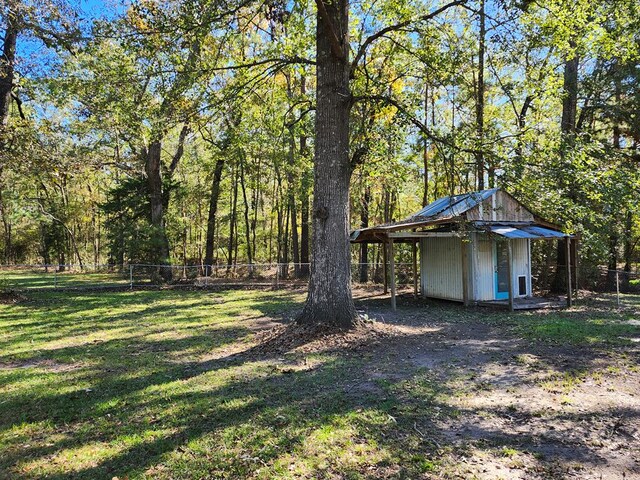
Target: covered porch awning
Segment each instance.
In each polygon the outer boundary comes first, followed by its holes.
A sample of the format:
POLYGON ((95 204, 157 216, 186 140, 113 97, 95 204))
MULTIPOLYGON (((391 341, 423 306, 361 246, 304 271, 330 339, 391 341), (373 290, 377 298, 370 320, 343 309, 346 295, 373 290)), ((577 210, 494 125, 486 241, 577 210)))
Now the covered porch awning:
POLYGON ((548 239, 575 238, 575 236, 538 225, 487 225, 486 229, 495 234, 510 239, 548 239))

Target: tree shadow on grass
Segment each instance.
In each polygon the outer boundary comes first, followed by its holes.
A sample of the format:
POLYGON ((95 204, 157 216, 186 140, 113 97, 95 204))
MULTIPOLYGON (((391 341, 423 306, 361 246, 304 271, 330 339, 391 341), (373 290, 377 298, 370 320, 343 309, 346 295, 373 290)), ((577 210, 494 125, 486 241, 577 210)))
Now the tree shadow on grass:
MULTIPOLYGON (((550 429, 528 439, 501 424, 490 425, 474 424, 469 431, 451 431, 436 419, 440 416, 514 416, 508 405, 467 409, 453 408, 447 400, 458 392, 448 381, 453 375, 447 365, 472 359, 474 367, 481 370, 516 355, 533 352, 558 371, 567 367, 557 356, 557 346, 541 351, 501 331, 499 326, 462 329, 457 322, 442 322, 438 315, 439 330, 405 334, 360 346, 358 350, 332 351, 309 359, 306 353, 283 354, 262 346, 210 360, 177 363, 158 359, 157 352, 175 353, 198 347, 218 348, 241 340, 247 334, 245 330, 220 329, 218 340, 210 340, 217 332, 176 340, 135 340, 113 340, 99 344, 57 351, 62 357, 81 356, 94 366, 67 379, 92 381, 92 390, 34 396, 27 391, 0 406, 7 414, 0 422, 1 430, 43 422, 72 427, 57 441, 10 448, 0 461, 0 467, 8 472, 31 462, 53 462, 53 456, 62 450, 74 450, 100 442, 119 446, 116 452, 70 473, 61 469, 30 474, 39 478, 105 478, 142 475, 150 468, 159 468, 158 476, 197 478, 207 477, 242 478, 254 474, 258 468, 273 468, 279 462, 295 461, 295 457, 307 458, 306 475, 313 478, 351 473, 366 476, 367 468, 372 467, 370 477, 414 478, 423 473, 424 458, 437 458, 444 449, 462 453, 466 447, 457 437, 485 440, 488 449, 504 445, 525 446, 537 441, 552 446, 559 459, 597 465, 607 461, 595 447, 577 441, 569 447, 550 429), (370 455, 361 467, 341 457, 341 450, 352 448, 354 443, 361 444, 360 455, 370 455), (344 438, 326 440, 326 429, 344 438), (328 463, 322 460, 327 456, 335 456, 328 463), (132 358, 131 351, 143 352, 132 358), (367 446, 377 452, 368 454, 367 446)), ((638 419, 638 410, 613 408, 603 413, 638 419)), ((588 413, 564 414, 569 422, 581 422, 590 417, 588 413)), ((500 380, 509 385, 525 380, 509 372, 500 380)), ((534 422, 537 417, 529 412, 518 413, 520 422, 534 422)), ((596 353, 583 352, 585 366, 597 359, 596 353)), ((405 325, 414 327, 420 322, 412 317, 405 325)), ((403 325, 401 315, 392 320, 403 325)))
MULTIPOLYGON (((241 304, 247 300, 241 297, 224 298, 230 291, 220 291, 215 294, 209 292, 177 291, 160 292, 138 291, 105 296, 93 293, 81 294, 71 299, 62 294, 51 294, 39 297, 5 311, 3 317, 10 322, 5 328, 0 316, 0 331, 7 330, 6 339, 0 341, 0 353, 21 342, 47 342, 109 330, 138 329, 141 322, 156 329, 188 328, 192 325, 207 324, 211 319, 217 322, 224 319, 227 323, 245 320, 242 316, 247 307, 229 307, 235 303, 241 304), (134 310, 113 312, 113 308, 121 310, 128 307, 134 310), (210 307, 219 305, 222 309, 211 311, 210 307), (179 303, 171 306, 172 299, 179 303), (21 318, 17 323, 14 318, 21 318)), ((267 292, 256 297, 250 297, 252 309, 263 315, 273 316, 275 321, 282 320, 282 312, 295 303, 295 293, 279 292, 275 298, 267 292)))
MULTIPOLYGON (((354 422, 359 440, 406 462, 392 477, 408 478, 419 473, 420 464, 411 460, 415 454, 437 455, 437 450, 448 447, 463 450, 464 446, 453 440, 455 436, 431 420, 435 411, 447 413, 451 408, 443 399, 454 392, 432 381, 416 395, 407 396, 403 383, 421 377, 417 372, 368 394, 357 387, 366 368, 361 362, 338 357, 305 371, 273 371, 231 381, 205 391, 177 390, 165 395, 156 395, 137 406, 129 407, 120 427, 108 433, 91 433, 66 439, 52 446, 27 452, 27 458, 44 457, 62 449, 71 449, 97 441, 104 442, 159 429, 168 429, 170 433, 135 444, 93 466, 69 473, 53 473, 40 478, 108 478, 112 476, 138 476, 159 463, 170 461, 166 454, 178 455, 184 471, 175 476, 199 478, 204 475, 242 478, 254 472, 261 465, 269 465, 283 457, 295 457, 318 431, 330 426, 340 431, 341 420, 364 410, 373 411, 374 415, 360 416, 354 422), (136 423, 135 418, 150 412, 160 412, 155 423, 136 423), (206 461, 199 461, 196 454, 187 455, 185 449, 210 449, 206 461), (235 435, 242 445, 238 450, 234 441, 224 447, 218 443, 227 435, 235 435), (168 405, 179 405, 177 414, 165 414, 168 405), (420 432, 431 432, 426 439, 420 432)), ((606 460, 587 445, 576 444, 567 449, 566 440, 550 430, 537 439, 555 445, 554 454, 568 461, 578 460, 591 465, 604 464, 606 460)), ((475 426, 464 432, 464 436, 487 440, 487 446, 520 446, 531 443, 513 431, 475 426)), ((310 464, 312 475, 343 474, 352 466, 338 462, 332 467, 310 464)), ((505 415, 504 411, 498 408, 476 409, 460 413, 471 415, 505 415)), ((638 410, 611 410, 610 414, 638 418, 638 410)), ((240 356, 224 362, 225 368, 240 367, 240 356)), ((571 421, 581 422, 588 414, 571 415, 571 421)), ((211 364, 193 376, 210 375, 211 364)), ((374 459, 375 466, 384 470, 385 459, 374 459)), ((322 456, 322 452, 311 451, 312 455, 322 456)), ((24 453, 17 460, 25 460, 24 453)), ((86 419, 93 418, 90 411, 86 419)))

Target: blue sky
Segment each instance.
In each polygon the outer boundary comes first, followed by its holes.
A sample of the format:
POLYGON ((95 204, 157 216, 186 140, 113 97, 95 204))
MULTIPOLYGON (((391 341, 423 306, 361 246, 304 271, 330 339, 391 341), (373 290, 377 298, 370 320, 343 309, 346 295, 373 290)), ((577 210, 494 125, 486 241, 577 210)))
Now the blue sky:
MULTIPOLYGON (((87 32, 90 28, 93 20, 100 18, 113 18, 123 11, 130 0, 68 0, 68 3, 72 9, 78 13, 81 28, 87 32)), ((51 51, 45 48, 41 41, 29 36, 24 36, 19 39, 17 47, 18 55, 22 64, 21 73, 28 76, 35 71, 40 70, 39 73, 46 72, 51 64, 55 62, 55 54, 51 51)))
POLYGON ((123 9, 123 0, 74 0, 83 19, 88 20, 103 17, 111 17, 123 9))

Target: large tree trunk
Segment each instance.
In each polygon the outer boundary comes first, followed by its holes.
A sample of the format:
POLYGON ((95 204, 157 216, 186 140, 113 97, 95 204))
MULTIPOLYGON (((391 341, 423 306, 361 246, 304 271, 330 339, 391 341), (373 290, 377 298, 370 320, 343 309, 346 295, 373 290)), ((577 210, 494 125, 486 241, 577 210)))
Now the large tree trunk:
POLYGON ((7 21, 7 26, 5 31, 2 57, 0 60, 0 128, 6 127, 8 121, 12 95, 14 75, 14 68, 17 38, 19 31, 17 18, 15 16, 15 12, 9 11, 7 21))
POLYGON ((349 187, 351 171, 349 149, 349 115, 350 105, 348 44, 348 0, 335 0, 330 3, 317 0, 318 8, 316 37, 317 55, 317 100, 315 126, 314 187, 312 217, 313 227, 312 236, 313 248, 308 296, 302 314, 298 319, 299 323, 329 325, 345 328, 353 327, 358 317, 352 298, 350 280, 349 205, 349 187))
MULTIPOLYGON (((169 265, 169 245, 165 229, 162 176, 161 171, 161 140, 155 140, 150 143, 148 148, 145 168, 147 177, 147 184, 150 202, 150 218, 153 229, 152 239, 153 245, 152 244, 153 252, 150 261, 156 265, 169 265)), ((171 268, 166 268, 159 267, 159 274, 165 280, 170 280, 172 276, 171 268)))
MULTIPOLYGON (((579 61, 577 52, 574 52, 572 57, 568 58, 565 62, 564 69, 564 91, 561 124, 561 131, 562 135, 560 151, 561 157, 564 157, 569 149, 574 145, 576 128, 578 85, 578 69, 579 61)), ((557 270, 551 287, 552 291, 559 293, 565 292, 567 288, 566 277, 566 249, 563 242, 557 241, 557 270)), ((575 200, 576 194, 573 190, 573 186, 569 184, 567 193, 570 199, 575 200)), ((571 42, 571 46, 575 48, 575 42, 571 42)))
MULTIPOLYGON (((423 161, 424 175, 423 180, 424 184, 422 205, 424 206, 428 205, 429 191, 429 141, 425 134, 423 141, 423 161)), ((424 107, 424 125, 428 125, 428 121, 429 91, 429 87, 428 83, 425 84, 424 107)))
POLYGON ((205 257, 204 262, 207 275, 211 275, 211 265, 213 264, 213 260, 216 220, 222 173, 224 165, 224 159, 220 158, 216 162, 210 195, 208 216, 206 238, 205 257))
MULTIPOLYGON (((564 91, 561 124, 561 130, 566 140, 571 144, 576 130, 577 106, 578 88, 578 74, 579 60, 577 52, 574 52, 572 57, 568 58, 565 63, 564 68, 563 83, 564 91)), ((572 42, 571 44, 573 48, 576 44, 572 42)))
MULTIPOLYGON (((301 213, 300 252, 300 270, 299 274, 300 278, 307 278, 310 272, 309 263, 309 193, 311 185, 311 172, 306 169, 302 176, 300 192, 301 213)), ((301 158, 305 158, 307 151, 307 138, 304 134, 300 136, 300 145, 299 150, 301 158)), ((306 95, 306 80, 304 76, 301 77, 301 93, 306 95)))
MULTIPOLYGON (((479 39, 478 62, 478 74, 476 94, 476 125, 477 143, 476 147, 477 151, 475 155, 477 184, 478 190, 483 190, 485 187, 484 180, 485 162, 483 153, 484 133, 484 115, 485 93, 484 71, 485 55, 485 4, 484 0, 480 0, 479 21, 479 39)), ((489 170, 493 173, 493 168, 489 170)))

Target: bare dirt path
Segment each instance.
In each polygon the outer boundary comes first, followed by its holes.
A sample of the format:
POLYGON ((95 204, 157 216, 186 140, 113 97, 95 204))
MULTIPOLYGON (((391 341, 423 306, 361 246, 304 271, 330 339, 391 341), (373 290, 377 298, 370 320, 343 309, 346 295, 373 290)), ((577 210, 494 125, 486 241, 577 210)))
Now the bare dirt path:
MULTIPOLYGON (((359 308, 370 317, 395 326, 403 334, 378 343, 372 347, 370 365, 365 377, 397 382, 404 376, 415 375, 416 369, 443 389, 443 415, 426 421, 417 414, 415 429, 432 438, 447 467, 439 474, 451 478, 505 479, 560 478, 593 479, 640 479, 640 345, 636 342, 616 344, 595 342, 587 344, 523 336, 516 322, 533 322, 546 313, 515 316, 505 323, 503 313, 483 309, 467 310, 443 303, 426 302, 418 308, 413 301, 410 306, 391 312, 386 305, 386 299, 370 297, 360 299, 359 308)), ((553 314, 579 320, 584 315, 578 311, 553 314)), ((371 383, 364 388, 375 388, 371 383)))

